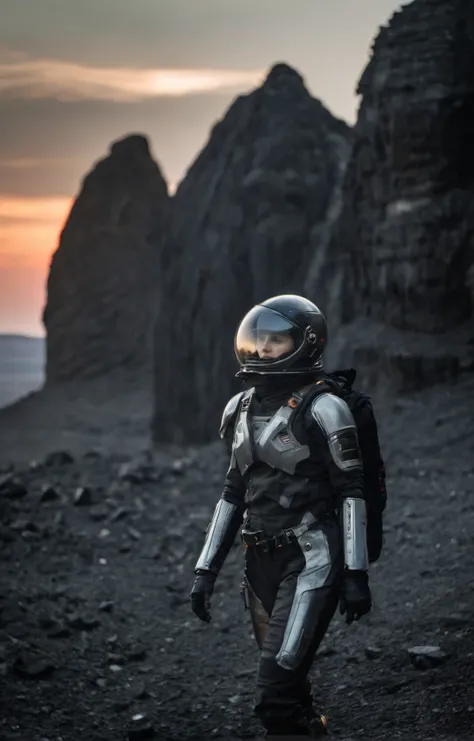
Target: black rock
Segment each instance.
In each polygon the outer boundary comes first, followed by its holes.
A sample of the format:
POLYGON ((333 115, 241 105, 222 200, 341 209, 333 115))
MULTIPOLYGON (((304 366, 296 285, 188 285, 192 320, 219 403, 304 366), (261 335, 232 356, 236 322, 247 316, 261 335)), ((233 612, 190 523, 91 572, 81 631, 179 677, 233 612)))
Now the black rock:
POLYGON ((44 465, 48 467, 68 465, 74 463, 74 459, 72 455, 67 451, 53 451, 46 456, 44 460, 44 465))
POLYGON ((90 617, 82 615, 70 615, 67 620, 68 624, 73 628, 77 630, 85 631, 89 631, 94 629, 100 625, 100 621, 94 617, 90 617))
POLYGON ((109 613, 113 611, 114 606, 114 602, 112 601, 105 601, 101 602, 98 608, 99 610, 100 611, 109 613))
POLYGON ((72 632, 66 625, 62 624, 57 625, 52 627, 47 633, 48 638, 58 639, 61 638, 66 638, 71 636, 72 632))
POLYGON ((408 652, 412 665, 417 669, 425 670, 445 663, 449 658, 449 654, 437 646, 417 646, 408 649, 408 652))
POLYGON ((364 650, 366 657, 371 660, 377 659, 381 657, 382 655, 382 649, 378 647, 374 646, 366 646, 364 650))
POLYGON ((40 498, 40 502, 47 502, 59 500, 60 496, 56 489, 52 486, 47 484, 42 487, 40 498))
POLYGON ((22 483, 20 479, 16 477, 12 473, 8 473, 0 478, 0 497, 5 497, 12 500, 21 499, 28 493, 26 486, 22 483))
POLYGON ((92 497, 90 489, 87 487, 80 487, 76 489, 73 498, 73 504, 76 506, 87 506, 91 505, 92 501, 92 497))
POLYGON ((29 654, 26 652, 22 652, 14 661, 12 669, 15 673, 21 676, 34 679, 41 679, 49 677, 53 673, 56 668, 55 664, 48 657, 29 654))
POLYGON ((104 505, 98 504, 99 505, 92 506, 89 511, 89 516, 92 520, 97 521, 101 521, 105 519, 109 516, 109 512, 108 508, 104 505))
POLYGON ((130 510, 124 507, 119 507, 110 514, 110 520, 111 522, 115 522, 121 520, 125 518, 130 514, 130 510))
POLYGON ((133 726, 128 730, 128 737, 129 741, 137 741, 140 739, 145 739, 152 738, 155 732, 152 724, 148 718, 144 713, 138 713, 132 717, 133 726))
POLYGON ((132 646, 126 650, 126 656, 128 660, 135 661, 142 661, 146 659, 147 653, 145 648, 136 644, 135 646, 132 646))

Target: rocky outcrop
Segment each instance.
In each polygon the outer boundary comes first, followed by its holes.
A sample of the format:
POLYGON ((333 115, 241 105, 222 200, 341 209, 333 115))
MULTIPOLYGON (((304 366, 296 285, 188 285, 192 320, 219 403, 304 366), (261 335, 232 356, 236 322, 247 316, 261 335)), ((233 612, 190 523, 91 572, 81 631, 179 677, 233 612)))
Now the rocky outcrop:
MULTIPOLYGON (((362 96, 351 157, 345 175, 342 210, 331 237, 332 253, 343 269, 339 271, 339 290, 331 317, 345 323, 360 319, 340 334, 338 347, 354 347, 366 345, 359 355, 379 378, 394 374, 400 387, 421 385, 457 373, 472 363, 472 351, 466 341, 473 337, 474 277, 474 150, 472 133, 474 126, 474 10, 466 0, 416 0, 396 13, 374 42, 372 57, 359 82, 358 91, 362 96)), ((317 293, 317 281, 308 285, 308 292, 317 293)))
POLYGON ((324 240, 328 221, 334 213, 335 197, 349 150, 351 133, 347 125, 330 114, 319 101, 312 98, 298 72, 280 63, 272 69, 262 87, 236 100, 223 119, 213 129, 208 143, 180 184, 174 199, 171 233, 166 256, 166 286, 160 297, 161 303, 155 334, 156 357, 155 372, 156 403, 154 431, 155 440, 193 441, 215 438, 223 405, 238 388, 233 378, 237 368, 233 352, 233 337, 240 318, 257 302, 282 292, 302 293, 313 242, 324 240))
POLYGON ((149 369, 152 355, 152 329, 159 273, 159 261, 163 238, 168 228, 169 200, 166 184, 157 165, 151 157, 147 141, 143 136, 133 135, 113 144, 107 157, 98 163, 85 179, 61 235, 59 246, 53 257, 49 274, 47 303, 43 319, 47 334, 47 352, 46 375, 48 385, 60 381, 78 381, 107 376, 112 373, 128 373, 132 383, 140 384, 143 379, 140 373, 149 369))

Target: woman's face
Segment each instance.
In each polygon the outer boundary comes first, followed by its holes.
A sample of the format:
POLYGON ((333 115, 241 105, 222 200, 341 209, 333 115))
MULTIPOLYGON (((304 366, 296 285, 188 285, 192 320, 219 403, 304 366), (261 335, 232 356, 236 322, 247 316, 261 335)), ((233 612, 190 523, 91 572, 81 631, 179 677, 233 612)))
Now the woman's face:
POLYGON ((275 359, 283 355, 291 352, 294 348, 294 343, 292 337, 286 334, 268 333, 259 333, 256 344, 256 348, 259 358, 264 359, 275 359))

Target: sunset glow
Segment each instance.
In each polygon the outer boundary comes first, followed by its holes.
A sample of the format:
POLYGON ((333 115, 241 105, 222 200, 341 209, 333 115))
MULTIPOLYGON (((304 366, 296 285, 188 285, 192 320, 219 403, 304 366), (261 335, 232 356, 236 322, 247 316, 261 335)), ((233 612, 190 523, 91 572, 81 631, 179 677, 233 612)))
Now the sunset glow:
POLYGON ((235 91, 247 87, 252 87, 261 83, 265 74, 264 70, 210 69, 184 69, 117 67, 94 67, 53 59, 19 59, 17 54, 12 60, 0 62, 0 99, 29 99, 54 98, 65 101, 84 100, 107 100, 121 102, 134 102, 148 98, 159 97, 182 96, 191 94, 235 91))
POLYGON ((46 282, 51 256, 58 244, 59 235, 71 206, 72 199, 63 197, 39 198, 29 198, 10 196, 0 196, 0 315, 3 331, 20 332, 37 335, 42 333, 39 308, 44 304, 46 282))

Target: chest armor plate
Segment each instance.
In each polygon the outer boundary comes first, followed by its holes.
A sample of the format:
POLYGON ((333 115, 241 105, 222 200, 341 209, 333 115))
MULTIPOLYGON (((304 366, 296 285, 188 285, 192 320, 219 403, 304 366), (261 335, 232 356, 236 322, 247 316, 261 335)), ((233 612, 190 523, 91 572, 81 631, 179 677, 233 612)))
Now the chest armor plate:
POLYGON ((293 409, 287 405, 280 407, 273 416, 252 416, 248 411, 253 393, 253 390, 246 395, 242 401, 240 414, 236 422, 233 449, 234 456, 241 473, 245 474, 252 464, 258 461, 290 474, 294 474, 296 465, 309 456, 309 447, 298 442, 291 429, 291 419, 294 413, 293 409))

